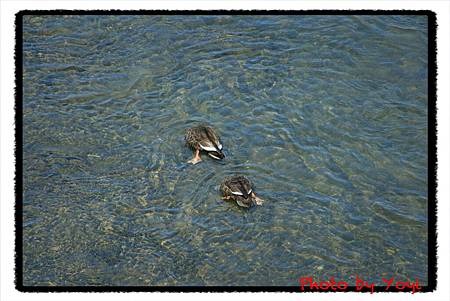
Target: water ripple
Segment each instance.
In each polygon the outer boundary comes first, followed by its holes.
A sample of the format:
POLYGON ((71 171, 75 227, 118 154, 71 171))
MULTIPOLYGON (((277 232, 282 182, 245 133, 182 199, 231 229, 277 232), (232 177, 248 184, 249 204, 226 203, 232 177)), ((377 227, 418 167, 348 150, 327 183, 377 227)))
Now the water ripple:
POLYGON ((333 275, 369 275, 377 282, 380 274, 419 279, 425 285, 427 277, 427 57, 427 21, 421 16, 26 16, 24 24, 24 282, 28 285, 296 285, 299 276, 313 273, 333 275), (211 123, 222 137, 226 159, 219 163, 204 154, 203 162, 194 166, 186 162, 194 155, 184 144, 185 129, 198 123, 211 123), (264 205, 247 210, 221 199, 219 187, 223 178, 233 174, 245 175, 253 181, 255 192, 266 201, 264 205))

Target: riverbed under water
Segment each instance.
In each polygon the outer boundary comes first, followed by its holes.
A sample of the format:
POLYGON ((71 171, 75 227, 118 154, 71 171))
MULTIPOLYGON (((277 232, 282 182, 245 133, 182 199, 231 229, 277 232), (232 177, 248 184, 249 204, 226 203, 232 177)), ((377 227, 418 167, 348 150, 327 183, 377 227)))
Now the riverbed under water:
POLYGON ((356 274, 381 284, 381 276, 402 280, 418 278, 421 284, 427 284, 427 102, 427 18, 423 16, 240 16, 236 15, 206 16, 75 16, 25 16, 23 30, 23 134, 23 245, 25 285, 200 285, 268 285, 297 286, 299 276, 314 275, 319 279, 331 276, 351 282, 356 274), (185 129, 202 122, 211 124, 220 134, 227 158, 221 163, 205 156, 202 162, 194 166, 187 163, 193 153, 184 144, 185 129), (235 173, 245 175, 253 181, 255 191, 266 203, 248 210, 220 200, 219 185, 224 177, 235 173))

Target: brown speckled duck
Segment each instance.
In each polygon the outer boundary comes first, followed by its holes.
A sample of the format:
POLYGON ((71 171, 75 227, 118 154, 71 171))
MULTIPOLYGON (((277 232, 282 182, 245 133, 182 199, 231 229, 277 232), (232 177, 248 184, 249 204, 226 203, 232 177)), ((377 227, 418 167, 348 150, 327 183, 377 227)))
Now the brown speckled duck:
POLYGON ((223 196, 222 199, 236 201, 239 206, 245 207, 249 207, 255 204, 260 206, 265 201, 256 196, 252 188, 252 184, 246 177, 242 176, 233 176, 225 178, 220 187, 223 196))
POLYGON ((204 151, 211 157, 215 159, 220 160, 224 158, 225 156, 222 150, 222 145, 219 137, 214 130, 214 129, 209 126, 204 125, 201 125, 188 129, 185 137, 186 143, 189 147, 195 151, 194 158, 188 161, 188 163, 195 164, 202 161, 200 155, 200 151, 204 151))

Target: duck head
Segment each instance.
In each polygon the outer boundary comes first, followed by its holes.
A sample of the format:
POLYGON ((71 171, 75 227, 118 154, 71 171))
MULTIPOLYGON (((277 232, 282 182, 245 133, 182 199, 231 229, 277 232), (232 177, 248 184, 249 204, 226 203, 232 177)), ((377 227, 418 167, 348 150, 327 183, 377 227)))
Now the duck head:
POLYGON ((211 157, 215 159, 220 160, 221 160, 225 158, 224 152, 223 154, 222 150, 217 150, 213 151, 210 151, 206 153, 211 157))

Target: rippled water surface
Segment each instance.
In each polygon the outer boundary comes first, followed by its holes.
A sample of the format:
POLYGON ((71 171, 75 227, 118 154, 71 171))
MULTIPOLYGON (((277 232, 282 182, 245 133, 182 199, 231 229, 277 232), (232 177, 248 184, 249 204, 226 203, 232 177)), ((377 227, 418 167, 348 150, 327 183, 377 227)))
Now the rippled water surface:
POLYGON ((417 278, 425 285, 427 278, 427 18, 419 16, 25 16, 23 34, 24 229, 24 285, 273 285, 296 286, 301 275, 336 276, 348 279, 357 274, 379 282, 381 276, 395 276, 399 279, 417 278), (194 166, 186 163, 193 154, 184 144, 185 129, 201 122, 212 124, 221 135, 227 159, 221 163, 205 156, 203 162, 194 166), (222 178, 235 173, 246 175, 253 181, 255 190, 266 201, 264 205, 246 210, 221 200, 218 189, 222 178))

